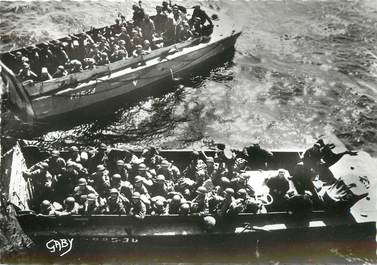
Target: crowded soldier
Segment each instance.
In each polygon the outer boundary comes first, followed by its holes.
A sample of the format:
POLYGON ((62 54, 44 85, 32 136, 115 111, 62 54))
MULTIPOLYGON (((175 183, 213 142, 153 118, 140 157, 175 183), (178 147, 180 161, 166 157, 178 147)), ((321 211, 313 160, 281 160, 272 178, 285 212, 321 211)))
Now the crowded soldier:
POLYGON ((23 81, 30 80, 34 80, 35 82, 38 78, 38 77, 35 73, 30 70, 30 65, 26 62, 25 61, 22 65, 22 69, 20 69, 18 73, 18 77, 23 81))
POLYGON ((85 200, 85 201, 82 208, 80 208, 80 214, 87 215, 98 214, 102 214, 106 212, 106 206, 103 200, 94 193, 90 193, 86 196, 83 196, 85 200))
POLYGON ((113 190, 115 188, 121 195, 130 200, 132 196, 133 191, 133 187, 131 183, 126 180, 122 180, 122 178, 120 174, 113 174, 111 178, 111 186, 113 190))
MULTIPOLYGON (((344 190, 350 193, 341 179, 330 183, 321 182, 320 190, 328 192, 323 195, 318 195, 319 190, 314 182, 321 180, 325 168, 334 163, 346 154, 355 155, 355 153, 348 151, 337 154, 324 148, 333 148, 320 142, 320 146, 309 149, 296 166, 292 165, 291 172, 285 169, 274 170, 265 180, 264 185, 268 192, 264 195, 257 195, 253 188, 253 180, 248 173, 248 167, 259 169, 269 165, 272 154, 256 145, 242 150, 230 150, 220 145, 211 157, 202 152, 193 151, 184 164, 176 164, 174 160, 169 161, 154 147, 143 150, 139 155, 127 150, 116 156, 105 144, 100 144, 97 151, 81 151, 75 146, 71 147, 67 153, 62 154, 54 149, 48 158, 36 164, 24 173, 24 177, 30 180, 35 190, 35 206, 40 208, 41 213, 59 215, 86 214, 98 214, 102 213, 132 215, 141 220, 148 214, 159 215, 174 214, 215 215, 226 216, 241 213, 259 213, 277 210, 281 211, 304 208, 309 210, 313 203, 328 203, 330 197, 325 194, 334 194, 331 198, 341 196, 346 203, 348 198, 343 198, 344 190), (54 208, 54 203, 63 205, 62 209, 54 208), (181 167, 185 168, 181 176, 180 172, 181 167), (88 169, 95 166, 95 170, 88 169)), ((335 206, 340 203, 330 202, 335 206)))
POLYGON ((87 198, 84 196, 88 196, 90 194, 94 194, 97 198, 98 194, 94 188, 92 186, 88 185, 87 181, 85 178, 81 178, 78 180, 78 184, 74 189, 73 194, 75 199, 79 202, 81 202, 87 198))
POLYGON ((31 80, 35 82, 41 82, 71 74, 93 69, 97 66, 101 66, 131 57, 137 57, 143 54, 148 54, 153 50, 192 38, 210 34, 213 24, 210 17, 199 6, 195 6, 191 18, 187 18, 186 9, 182 6, 163 1, 161 6, 156 6, 156 14, 152 19, 145 11, 141 4, 132 6, 133 14, 131 21, 125 21, 124 15, 118 14, 114 25, 100 29, 93 28, 89 31, 70 35, 59 40, 54 40, 14 52, 9 53, 10 65, 13 71, 17 73, 22 81, 31 80))
POLYGON ((67 197, 63 202, 63 207, 62 211, 57 212, 57 215, 62 216, 73 215, 78 215, 81 207, 76 201, 74 198, 75 197, 67 197))
POLYGON ((53 78, 57 78, 61 77, 66 76, 68 75, 68 71, 65 69, 63 65, 59 65, 56 71, 52 76, 53 78))
POLYGON ((40 215, 56 215, 57 212, 53 204, 48 200, 43 200, 40 206, 40 215))
POLYGON ((141 197, 140 193, 136 192, 132 195, 132 202, 130 212, 131 215, 138 219, 144 219, 147 212, 146 211, 146 206, 142 200, 141 201, 141 197))
POLYGON ((104 165, 100 164, 99 166, 98 164, 96 171, 92 174, 90 179, 89 182, 91 184, 97 188, 97 192, 102 196, 107 196, 109 192, 111 186, 109 172, 105 167, 104 165))
POLYGON ((108 197, 107 202, 107 208, 106 212, 107 212, 110 214, 119 214, 119 215, 128 213, 127 208, 129 208, 129 201, 125 198, 120 195, 117 189, 113 188, 110 191, 110 197, 108 197))

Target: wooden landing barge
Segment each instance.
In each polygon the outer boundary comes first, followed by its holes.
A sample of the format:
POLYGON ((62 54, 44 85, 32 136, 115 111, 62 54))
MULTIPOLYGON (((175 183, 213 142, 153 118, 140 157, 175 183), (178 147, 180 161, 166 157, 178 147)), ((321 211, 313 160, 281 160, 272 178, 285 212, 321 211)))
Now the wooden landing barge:
POLYGON ((160 89, 156 84, 172 79, 177 75, 189 75, 195 67, 201 66, 209 60, 233 48, 242 31, 234 25, 231 19, 224 14, 219 14, 210 8, 207 12, 209 16, 216 14, 218 18, 213 21, 214 27, 209 39, 195 38, 169 46, 154 50, 149 54, 119 61, 103 66, 99 66, 93 70, 86 70, 63 77, 37 83, 27 81, 22 83, 7 65, 8 52, 1 55, 0 68, 1 76, 9 93, 10 101, 18 115, 25 120, 47 120, 82 110, 95 105, 106 102, 111 104, 121 97, 126 98, 131 92, 148 87, 154 90, 160 89))
MULTIPOLYGON (((132 252, 143 253, 161 251, 165 253, 175 251, 195 253, 202 253, 213 250, 233 254, 241 250, 252 256, 271 252, 292 251, 298 255, 306 251, 309 255, 319 251, 350 251, 354 253, 371 256, 375 255, 376 241, 376 223, 371 221, 359 222, 357 216, 349 212, 341 214, 327 211, 323 209, 316 209, 309 213, 296 215, 288 212, 270 212, 263 214, 241 214, 230 217, 221 217, 215 216, 216 224, 212 229, 208 229, 203 220, 203 216, 180 216, 176 215, 160 216, 148 216, 143 220, 137 220, 130 216, 108 215, 76 216, 40 216, 35 214, 28 205, 32 196, 30 184, 23 177, 21 173, 28 166, 47 157, 47 154, 34 147, 21 147, 17 145, 3 159, 3 169, 7 168, 3 174, 5 183, 9 183, 9 199, 17 210, 17 218, 23 230, 39 246, 47 252, 46 244, 52 240, 65 239, 73 239, 73 250, 83 249, 100 251, 104 249, 111 250, 122 249, 121 253, 132 252)), ((290 171, 300 158, 301 151, 273 151, 274 156, 264 173, 273 172, 280 168, 290 171)), ((188 163, 191 151, 179 150, 166 150, 159 153, 176 164, 183 166, 188 163)), ((258 184, 258 176, 263 177, 261 171, 251 168, 250 172, 254 177, 254 182, 258 184)), ((114 158, 122 157, 122 150, 112 150, 109 156, 114 158)), ((206 151, 206 155, 212 156, 214 151, 206 151)))

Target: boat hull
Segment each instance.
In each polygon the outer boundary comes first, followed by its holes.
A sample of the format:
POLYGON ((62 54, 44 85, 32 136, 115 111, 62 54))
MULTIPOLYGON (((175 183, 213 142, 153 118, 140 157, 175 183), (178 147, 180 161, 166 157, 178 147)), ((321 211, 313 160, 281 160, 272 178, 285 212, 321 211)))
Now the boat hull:
MULTIPOLYGON (((223 41, 214 43, 197 50, 182 55, 174 58, 168 58, 158 63, 154 61, 151 65, 141 66, 139 70, 131 72, 127 74, 117 76, 115 72, 112 76, 108 76, 80 85, 74 89, 68 89, 52 95, 32 99, 31 104, 34 111, 36 120, 42 120, 68 113, 106 101, 120 97, 160 82, 167 79, 172 78, 172 75, 184 74, 213 57, 233 47, 238 35, 234 35, 223 40, 223 41)), ((157 85, 155 89, 161 89, 157 85)))
POLYGON ((302 215, 299 224, 294 222, 295 218, 285 213, 274 213, 263 216, 239 216, 234 219, 219 220, 213 230, 206 229, 203 225, 203 218, 198 216, 168 216, 160 217, 148 216, 141 221, 128 216, 95 216, 87 217, 79 216, 56 219, 47 217, 23 216, 18 217, 21 225, 25 231, 32 239, 41 251, 50 252, 48 247, 52 240, 72 240, 72 253, 81 253, 100 249, 103 254, 111 251, 134 255, 135 253, 154 254, 168 253, 179 257, 184 253, 211 253, 212 251, 231 254, 235 251, 254 257, 258 255, 275 255, 283 250, 288 251, 293 247, 296 254, 300 249, 308 254, 328 252, 335 249, 341 253, 353 252, 364 256, 372 257, 376 246, 375 242, 376 224, 372 222, 359 224, 350 222, 337 223, 342 217, 322 217, 323 224, 319 225, 319 219, 315 215, 311 216, 306 226, 302 222, 302 215), (247 220, 254 225, 263 228, 244 229, 243 223, 247 220))

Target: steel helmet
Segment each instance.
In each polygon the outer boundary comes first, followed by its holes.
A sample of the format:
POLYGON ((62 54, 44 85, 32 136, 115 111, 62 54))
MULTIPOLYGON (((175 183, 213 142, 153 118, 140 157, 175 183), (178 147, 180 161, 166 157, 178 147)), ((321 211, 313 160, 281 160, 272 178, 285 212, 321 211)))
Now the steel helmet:
POLYGON ((123 166, 125 164, 123 160, 117 160, 116 164, 120 166, 123 166))
POLYGON ((164 160, 161 162, 161 166, 163 167, 167 167, 171 164, 166 160, 164 160))
POLYGON ((140 163, 142 164, 139 164, 138 169, 139 170, 146 170, 146 165, 144 163, 140 163))
POLYGON ((237 194, 242 195, 246 195, 247 193, 248 192, 244 189, 239 189, 237 193, 237 194))
POLYGON ((134 180, 135 183, 141 182, 145 179, 141 176, 136 176, 134 180))
POLYGON ((74 197, 67 197, 65 200, 66 203, 74 203, 75 201, 74 197))
POLYGON ((74 146, 73 146, 69 149, 74 152, 79 152, 79 151, 78 147, 74 146))
POLYGON ((116 188, 112 188, 111 190, 110 188, 110 194, 116 193, 117 194, 118 194, 118 190, 116 188))
POLYGON ((87 180, 84 178, 80 178, 78 181, 78 185, 81 185, 79 186, 83 185, 87 185, 87 180))
POLYGON ((51 156, 58 157, 60 154, 61 153, 57 150, 53 150, 51 153, 51 156))
POLYGON ((227 190, 226 188, 224 192, 227 194, 234 194, 234 190, 231 188, 227 188, 227 190))
POLYGON ((134 192, 132 196, 132 199, 140 199, 140 193, 138 192, 134 192))
POLYGON ((196 192, 200 194, 204 194, 208 191, 207 190, 205 187, 201 186, 202 187, 197 188, 196 192))
POLYGON ((156 180, 159 181, 165 181, 165 176, 161 174, 159 175, 157 175, 156 180))
POLYGON ((42 207, 46 208, 50 206, 51 206, 51 205, 50 201, 46 200, 43 200, 41 204, 42 207))
POLYGON ((98 170, 96 171, 104 171, 105 169, 104 165, 100 164, 102 165, 97 165, 96 169, 98 170))
POLYGON ((121 179, 121 175, 119 174, 113 174, 112 177, 112 179, 121 179))
POLYGON ((176 194, 176 195, 173 196, 172 201, 177 202, 181 202, 181 196, 176 194))
POLYGON ((221 177, 220 181, 222 182, 220 183, 226 184, 230 184, 230 180, 226 177, 221 177))

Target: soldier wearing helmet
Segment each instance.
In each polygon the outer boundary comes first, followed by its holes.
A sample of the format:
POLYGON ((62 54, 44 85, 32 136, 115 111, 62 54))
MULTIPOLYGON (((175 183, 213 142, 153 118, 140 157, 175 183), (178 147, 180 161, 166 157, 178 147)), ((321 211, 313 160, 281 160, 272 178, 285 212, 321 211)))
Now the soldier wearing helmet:
POLYGON ((77 146, 71 146, 69 150, 68 158, 67 161, 71 160, 72 161, 77 163, 81 163, 81 157, 79 149, 77 146))
POLYGON ((260 213, 263 207, 261 203, 257 201, 254 197, 251 197, 248 193, 246 189, 239 189, 236 194, 237 196, 236 203, 235 201, 237 211, 240 213, 242 212, 245 213, 260 213))
POLYGON ((112 175, 117 174, 118 174, 121 176, 121 180, 124 181, 130 181, 129 171, 131 170, 131 166, 125 164, 124 160, 117 160, 115 166, 115 167, 112 172, 112 175))
POLYGON ((108 166, 108 159, 109 161, 108 154, 108 148, 105 143, 101 143, 98 148, 98 150, 94 152, 94 153, 88 160, 88 167, 90 172, 93 172, 99 164, 100 165, 104 165, 105 167, 108 166))
POLYGON ((30 66, 29 63, 25 62, 22 64, 22 68, 21 68, 18 73, 18 77, 23 81, 29 80, 38 81, 38 77, 34 72, 30 70, 30 66))
POLYGON ((176 194, 172 197, 172 198, 168 200, 168 213, 171 214, 179 214, 180 208, 183 202, 183 198, 182 195, 176 194))
POLYGON ((132 195, 132 201, 130 213, 133 216, 138 219, 144 219, 147 211, 146 205, 144 203, 141 199, 141 197, 140 193, 136 192, 132 195))
POLYGON ((76 201, 74 198, 74 197, 69 196, 71 197, 67 197, 63 202, 63 211, 59 212, 59 215, 62 216, 79 214, 80 209, 81 207, 76 201))
POLYGON ((191 155, 191 159, 188 166, 187 166, 183 172, 183 176, 193 179, 196 173, 201 170, 204 170, 206 166, 204 162, 201 158, 199 152, 195 151, 193 151, 191 155))
POLYGON ((57 78, 61 77, 69 75, 68 74, 68 73, 65 69, 63 65, 59 65, 56 70, 53 74, 52 76, 53 78, 57 78))
POLYGON ((101 214, 105 212, 106 210, 106 204, 104 200, 103 200, 94 193, 90 193, 86 195, 86 199, 81 210, 81 214, 88 215, 97 214, 101 214))
POLYGON ((175 182, 179 179, 181 174, 179 168, 174 165, 166 160, 162 160, 158 167, 156 171, 157 174, 164 175, 166 179, 175 182))
POLYGON ((48 215, 53 216, 51 215, 56 215, 56 210, 52 203, 48 200, 43 200, 40 206, 40 214, 43 215, 48 215))
POLYGON ((149 187, 153 185, 152 177, 153 177, 151 173, 144 163, 142 163, 138 165, 137 170, 137 175, 143 177, 143 184, 149 187))
POLYGON ((168 213, 167 202, 165 198, 164 198, 154 201, 154 203, 152 205, 152 210, 151 215, 159 215, 157 216, 163 215, 167 215, 168 213))
POLYGON ((164 159, 159 153, 157 149, 153 146, 145 149, 144 149, 141 155, 141 158, 143 158, 145 163, 147 167, 154 169, 157 169, 158 166, 164 159))
POLYGON ((82 195, 95 194, 97 197, 98 195, 97 191, 92 187, 93 186, 88 185, 87 181, 85 178, 81 178, 78 180, 78 184, 74 189, 74 198, 80 203, 81 203, 83 198, 82 195))
POLYGON ((222 216, 226 215, 233 214, 237 213, 236 209, 237 205, 234 196, 234 190, 231 188, 226 188, 224 192, 225 196, 224 195, 224 199, 220 206, 220 208, 218 212, 218 214, 222 216))
POLYGON ((140 177, 139 175, 135 177, 134 182, 134 192, 137 192, 142 195, 147 199, 149 199, 151 197, 148 189, 144 184, 146 180, 141 175, 140 177))
POLYGON ((191 213, 191 209, 190 204, 186 202, 186 203, 181 204, 179 211, 179 215, 186 216, 190 214, 191 213))
POLYGON ((295 188, 288 171, 284 169, 278 169, 278 174, 265 180, 266 185, 269 189, 269 193, 273 199, 273 204, 269 206, 272 209, 276 208, 282 209, 286 207, 287 201, 289 198, 298 194, 295 188))
POLYGON ((23 172, 23 176, 30 179, 36 191, 34 195, 35 195, 36 201, 40 200, 40 198, 48 198, 52 197, 55 188, 56 180, 49 171, 49 166, 46 162, 42 161, 42 162, 38 163, 27 170, 23 172))
POLYGON ((196 191, 197 195, 191 202, 191 212, 196 213, 201 215, 203 214, 207 214, 209 211, 208 196, 207 191, 205 187, 198 187, 196 191))
POLYGON ((165 179, 165 176, 160 174, 159 176, 158 174, 153 185, 151 188, 151 193, 152 197, 157 196, 162 196, 166 198, 169 196, 170 192, 172 192, 174 189, 174 184, 170 181, 165 179))
POLYGON ((95 188, 102 197, 107 197, 109 194, 109 190, 111 186, 109 172, 105 167, 104 165, 100 164, 101 165, 97 165, 96 170, 91 176, 90 184, 91 182, 95 188))
POLYGON ((113 188, 111 189, 110 190, 110 195, 107 200, 107 212, 111 214, 119 214, 117 215, 125 214, 128 212, 126 208, 129 208, 130 204, 129 206, 130 202, 127 199, 120 195, 117 189, 113 188))
POLYGON ((134 189, 133 190, 133 186, 130 182, 126 181, 123 181, 120 174, 113 174, 111 178, 111 188, 115 188, 120 194, 129 200, 130 200, 134 189))
POLYGON ((49 166, 49 170, 52 175, 57 176, 63 174, 66 164, 65 160, 60 156, 60 152, 57 150, 53 150, 51 153, 49 158, 44 161, 47 162, 49 166))

